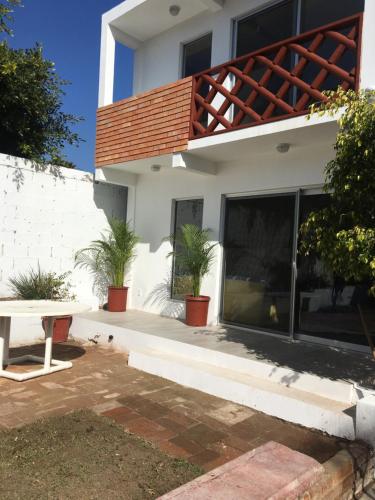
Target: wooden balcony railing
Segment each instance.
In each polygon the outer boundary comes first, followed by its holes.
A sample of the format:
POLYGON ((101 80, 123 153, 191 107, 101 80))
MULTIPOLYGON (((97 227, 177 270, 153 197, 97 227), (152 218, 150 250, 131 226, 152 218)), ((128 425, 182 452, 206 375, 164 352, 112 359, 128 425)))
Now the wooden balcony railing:
POLYGON ((311 103, 326 100, 323 91, 337 88, 341 86, 345 89, 356 89, 359 85, 359 74, 362 16, 360 14, 289 39, 195 75, 193 79, 190 140, 214 134, 269 122, 306 113, 311 103))

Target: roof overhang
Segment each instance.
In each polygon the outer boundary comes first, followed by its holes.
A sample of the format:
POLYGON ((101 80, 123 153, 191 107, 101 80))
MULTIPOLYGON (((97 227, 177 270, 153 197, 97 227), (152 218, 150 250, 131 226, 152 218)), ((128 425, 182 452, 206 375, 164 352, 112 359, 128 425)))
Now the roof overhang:
POLYGON ((141 43, 194 17, 202 14, 206 12, 213 12, 219 10, 223 7, 225 0, 126 0, 103 15, 103 23, 110 25, 116 38, 121 42, 134 48, 141 43), (173 5, 178 5, 181 9, 177 16, 172 16, 168 9, 173 5))

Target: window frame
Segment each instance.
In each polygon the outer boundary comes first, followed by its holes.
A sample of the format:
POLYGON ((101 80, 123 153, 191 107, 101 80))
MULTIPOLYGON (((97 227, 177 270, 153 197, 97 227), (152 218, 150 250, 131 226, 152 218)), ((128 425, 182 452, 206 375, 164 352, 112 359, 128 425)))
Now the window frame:
MULTIPOLYGON (((254 8, 232 19, 232 43, 231 54, 233 59, 238 57, 236 53, 237 51, 238 25, 241 21, 245 19, 256 15, 262 13, 279 5, 287 2, 289 0, 271 0, 263 5, 254 8)), ((299 35, 299 30, 297 24, 300 18, 302 0, 294 0, 297 6, 297 10, 295 6, 295 14, 294 12, 295 20, 294 33, 299 35)))
MULTIPOLYGON (((264 12, 275 7, 280 4, 286 3, 289 0, 271 0, 265 4, 261 6, 256 7, 232 19, 232 30, 231 51, 231 55, 234 60, 237 56, 237 49, 238 27, 239 22, 245 19, 256 15, 264 12)), ((303 0, 293 0, 295 4, 294 7, 294 31, 292 36, 298 36, 304 32, 301 31, 302 23, 302 8, 303 0)))
MULTIPOLYGON (((191 197, 186 197, 182 198, 172 199, 171 210, 171 228, 170 233, 173 238, 172 249, 175 250, 175 242, 177 214, 177 206, 179 202, 190 201, 202 201, 202 222, 201 227, 203 227, 204 203, 204 196, 193 196, 191 197)), ((176 302, 184 302, 184 299, 173 296, 174 281, 175 275, 175 257, 173 256, 172 260, 171 269, 170 282, 169 299, 176 302)))
POLYGON ((186 78, 186 76, 184 76, 185 68, 185 47, 190 44, 198 41, 208 36, 212 37, 211 38, 211 53, 210 64, 207 69, 209 69, 212 65, 212 60, 213 38, 213 31, 209 30, 197 36, 191 38, 180 43, 180 56, 179 73, 179 77, 182 78, 186 78))

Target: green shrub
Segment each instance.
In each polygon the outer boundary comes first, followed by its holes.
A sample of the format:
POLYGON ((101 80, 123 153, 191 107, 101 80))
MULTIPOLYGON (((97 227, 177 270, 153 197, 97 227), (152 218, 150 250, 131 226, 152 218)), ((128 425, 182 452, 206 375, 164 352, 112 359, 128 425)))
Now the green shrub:
POLYGON ((75 297, 70 294, 70 284, 65 281, 70 273, 66 273, 59 275, 53 272, 45 272, 40 269, 39 265, 37 269, 31 269, 26 273, 21 273, 9 280, 10 287, 16 298, 24 300, 51 300, 62 301, 71 300, 75 297))

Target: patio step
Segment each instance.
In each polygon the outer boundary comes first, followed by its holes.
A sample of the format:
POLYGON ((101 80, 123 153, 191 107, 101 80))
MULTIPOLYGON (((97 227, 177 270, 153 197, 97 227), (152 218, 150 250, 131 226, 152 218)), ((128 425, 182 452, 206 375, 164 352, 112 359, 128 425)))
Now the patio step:
POLYGON ((151 349, 139 349, 129 351, 129 366, 133 367, 151 374, 159 376, 177 383, 257 410, 284 420, 326 432, 331 435, 349 439, 355 439, 354 409, 350 403, 342 403, 291 387, 286 386, 231 369, 220 367, 174 354, 151 349))
POLYGON ((181 356, 202 364, 209 364, 221 370, 226 370, 238 372, 279 385, 296 389, 349 405, 357 402, 357 395, 352 383, 342 380, 317 375, 307 371, 298 371, 286 365, 275 364, 264 359, 254 359, 247 354, 246 349, 242 350, 233 342, 227 342, 217 338, 214 331, 189 328, 177 321, 167 318, 162 318, 151 314, 129 311, 119 319, 103 311, 97 313, 91 313, 85 316, 77 316, 74 320, 71 330, 73 337, 86 341, 95 337, 96 342, 107 345, 109 336, 112 338, 111 345, 115 348, 126 352, 148 350, 167 353, 177 357, 181 356))

